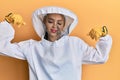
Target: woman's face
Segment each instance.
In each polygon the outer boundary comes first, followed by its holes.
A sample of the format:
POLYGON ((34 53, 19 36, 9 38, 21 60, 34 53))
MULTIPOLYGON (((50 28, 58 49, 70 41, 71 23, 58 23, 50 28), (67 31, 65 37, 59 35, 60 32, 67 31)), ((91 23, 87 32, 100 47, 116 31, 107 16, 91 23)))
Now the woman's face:
POLYGON ((61 33, 63 30, 65 23, 65 19, 63 15, 57 14, 49 14, 45 17, 44 24, 45 24, 48 35, 49 36, 53 37, 57 37, 61 35, 61 33))

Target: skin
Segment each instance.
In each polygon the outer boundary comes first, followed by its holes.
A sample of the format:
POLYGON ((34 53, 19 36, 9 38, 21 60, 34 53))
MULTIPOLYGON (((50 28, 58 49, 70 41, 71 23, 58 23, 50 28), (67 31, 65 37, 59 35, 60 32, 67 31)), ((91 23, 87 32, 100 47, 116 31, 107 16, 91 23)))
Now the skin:
POLYGON ((44 23, 46 27, 46 30, 48 34, 48 39, 49 41, 54 42, 54 41, 59 39, 61 36, 61 34, 65 25, 65 19, 63 15, 59 14, 47 14, 47 16, 45 16, 44 23))

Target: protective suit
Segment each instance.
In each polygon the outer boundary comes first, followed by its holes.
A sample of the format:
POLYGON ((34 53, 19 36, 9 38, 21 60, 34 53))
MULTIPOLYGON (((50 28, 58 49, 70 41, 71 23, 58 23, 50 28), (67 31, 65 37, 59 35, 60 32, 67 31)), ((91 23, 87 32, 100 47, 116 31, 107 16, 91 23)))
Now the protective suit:
POLYGON ((75 27, 78 21, 78 20, 75 14, 68 10, 63 8, 55 7, 45 7, 40 9, 39 9, 34 12, 32 17, 33 19, 33 24, 34 28, 37 33, 42 39, 41 41, 30 40, 24 41, 17 43, 13 43, 9 42, 14 38, 14 31, 12 27, 9 23, 5 21, 0 23, 0 53, 1 55, 5 55, 16 58, 24 60, 27 60, 29 66, 29 70, 30 80, 81 80, 81 72, 82 64, 96 64, 103 63, 107 61, 108 57, 111 47, 112 43, 112 39, 109 34, 104 37, 101 37, 99 41, 97 42, 96 47, 96 48, 90 46, 84 42, 84 41, 77 37, 72 36, 68 36, 75 27), (45 32, 46 30, 42 21, 43 21, 44 16, 49 13, 55 13, 62 14, 65 16, 66 20, 64 31, 64 33, 62 37, 60 39, 53 42, 47 41, 49 40, 44 39, 45 32))

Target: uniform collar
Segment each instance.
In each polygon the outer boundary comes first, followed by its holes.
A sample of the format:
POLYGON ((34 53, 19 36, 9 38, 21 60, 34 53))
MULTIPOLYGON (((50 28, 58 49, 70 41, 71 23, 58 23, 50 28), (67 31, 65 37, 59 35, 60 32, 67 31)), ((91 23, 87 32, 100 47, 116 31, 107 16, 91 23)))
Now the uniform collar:
POLYGON ((42 36, 42 41, 41 41, 44 46, 57 46, 55 47, 64 45, 65 39, 67 39, 68 36, 63 36, 59 39, 53 42, 49 41, 44 38, 44 36, 42 36))

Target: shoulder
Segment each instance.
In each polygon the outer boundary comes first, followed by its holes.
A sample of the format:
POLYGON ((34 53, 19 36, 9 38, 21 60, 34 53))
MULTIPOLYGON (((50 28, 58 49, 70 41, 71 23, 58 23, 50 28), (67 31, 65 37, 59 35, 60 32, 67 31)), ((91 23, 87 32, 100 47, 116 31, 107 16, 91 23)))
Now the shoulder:
POLYGON ((72 41, 82 41, 82 39, 76 36, 69 36, 69 40, 72 41))
POLYGON ((76 43, 77 45, 80 44, 85 44, 86 42, 80 38, 76 36, 69 36, 69 41, 72 43, 76 43))
POLYGON ((23 41, 22 41, 18 43, 17 44, 22 47, 29 47, 30 46, 38 43, 38 41, 31 39, 23 41))

